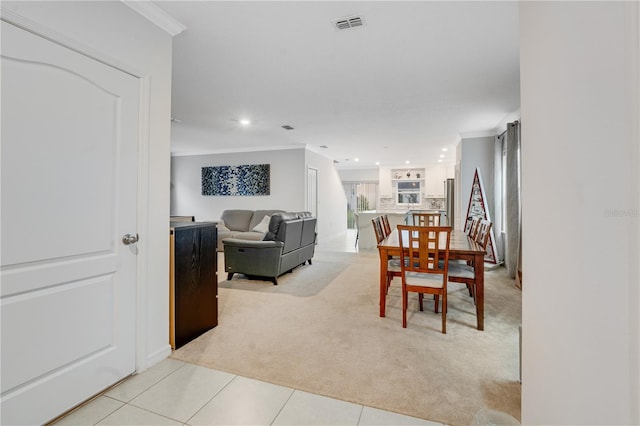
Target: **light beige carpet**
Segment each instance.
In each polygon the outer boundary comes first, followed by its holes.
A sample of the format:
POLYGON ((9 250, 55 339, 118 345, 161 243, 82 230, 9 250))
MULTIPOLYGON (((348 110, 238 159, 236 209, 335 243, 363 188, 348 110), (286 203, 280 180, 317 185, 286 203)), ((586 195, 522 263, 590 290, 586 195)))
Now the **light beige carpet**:
POLYGON ((463 284, 450 284, 446 336, 440 333, 440 314, 434 314, 431 299, 422 313, 418 311, 416 294, 410 294, 407 330, 401 327, 401 297, 398 283, 394 282, 387 299, 387 317, 379 318, 378 298, 378 258, 376 253, 334 254, 316 253, 313 265, 306 265, 281 278, 276 289, 270 282, 234 278, 231 282, 224 282, 226 277, 221 268, 219 296, 219 326, 174 352, 174 358, 236 374, 352 402, 453 425, 469 425, 479 409, 488 408, 505 412, 520 419, 520 403, 518 326, 521 318, 521 294, 502 267, 486 273, 485 331, 477 331, 474 305, 463 284), (313 283, 313 291, 301 292, 299 287, 306 282, 313 283))

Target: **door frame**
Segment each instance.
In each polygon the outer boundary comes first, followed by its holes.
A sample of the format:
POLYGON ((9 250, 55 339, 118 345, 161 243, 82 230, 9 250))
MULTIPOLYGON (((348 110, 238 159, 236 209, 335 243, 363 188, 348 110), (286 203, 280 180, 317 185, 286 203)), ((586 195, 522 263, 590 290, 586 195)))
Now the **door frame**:
MULTIPOLYGON (((146 337, 149 332, 147 317, 146 295, 148 288, 148 278, 147 269, 149 252, 147 248, 149 216, 149 153, 150 143, 149 139, 150 127, 150 76, 142 72, 135 67, 125 63, 79 41, 68 37, 39 23, 26 18, 3 6, 0 6, 0 19, 8 23, 58 44, 74 51, 139 79, 138 157, 137 172, 137 202, 136 231, 141 237, 137 244, 135 293, 136 291, 135 313, 135 371, 140 372, 146 369, 149 363, 146 337)), ((155 355, 160 359, 165 358, 164 353, 155 355)), ((87 399, 93 396, 87 394, 87 399)))
POLYGON ((306 187, 307 194, 306 205, 307 203, 306 209, 310 211, 312 202, 315 211, 314 214, 316 217, 318 213, 318 169, 315 167, 307 166, 307 173, 306 177, 307 183, 307 189, 306 187), (311 175, 312 173, 316 173, 315 174, 312 188, 311 175), (313 200, 311 199, 313 196, 313 200))

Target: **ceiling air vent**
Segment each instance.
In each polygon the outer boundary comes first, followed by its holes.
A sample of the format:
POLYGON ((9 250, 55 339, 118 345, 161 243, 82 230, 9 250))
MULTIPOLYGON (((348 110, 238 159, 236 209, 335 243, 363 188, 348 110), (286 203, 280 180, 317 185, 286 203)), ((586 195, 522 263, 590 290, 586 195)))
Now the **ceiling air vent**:
POLYGON ((362 17, 356 16, 352 16, 354 17, 342 18, 333 21, 334 25, 335 25, 336 29, 341 30, 352 28, 360 27, 364 25, 362 17))
POLYGON ((294 128, 292 126, 288 125, 282 125, 281 127, 286 130, 293 130, 294 128))

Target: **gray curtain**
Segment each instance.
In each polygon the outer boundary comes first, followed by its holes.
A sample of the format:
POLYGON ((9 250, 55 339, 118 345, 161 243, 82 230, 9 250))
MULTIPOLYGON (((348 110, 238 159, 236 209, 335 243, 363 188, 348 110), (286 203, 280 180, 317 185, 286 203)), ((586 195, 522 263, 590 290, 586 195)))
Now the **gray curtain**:
POLYGON ((506 130, 501 134, 497 136, 496 135, 494 149, 494 207, 492 216, 494 224, 492 229, 495 237, 497 263, 504 264, 504 258, 503 219, 503 199, 504 195, 503 184, 503 149, 506 137, 506 130))
POLYGON ((506 203, 505 232, 505 265, 511 278, 516 278, 519 285, 520 284, 521 272, 521 204, 520 138, 520 122, 507 123, 506 142, 506 184, 505 193, 506 203))

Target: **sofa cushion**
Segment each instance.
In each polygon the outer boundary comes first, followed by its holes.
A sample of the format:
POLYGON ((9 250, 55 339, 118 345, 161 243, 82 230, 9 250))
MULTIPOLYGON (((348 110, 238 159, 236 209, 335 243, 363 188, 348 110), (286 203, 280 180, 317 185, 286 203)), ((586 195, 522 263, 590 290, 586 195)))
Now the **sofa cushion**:
POLYGON ((260 232, 246 231, 232 231, 228 230, 226 231, 219 231, 218 233, 217 250, 221 252, 224 250, 223 241, 229 238, 233 238, 238 239, 254 241, 259 241, 263 240, 264 234, 260 232))
POLYGON ((263 233, 264 234, 268 231, 270 222, 271 216, 267 215, 265 215, 260 223, 253 227, 251 231, 263 233))
POLYGON ((285 211, 279 210, 255 210, 252 217, 251 218, 248 230, 251 230, 261 222, 265 216, 271 216, 276 213, 282 213, 285 211))
POLYGON ((248 231, 251 229, 250 225, 254 212, 253 210, 226 210, 222 212, 221 218, 224 222, 225 226, 230 230, 235 231, 248 231))
POLYGON ((279 230, 281 222, 297 219, 297 213, 281 212, 283 213, 276 213, 272 215, 269 225, 269 229, 264 238, 265 241, 275 241, 279 230))

